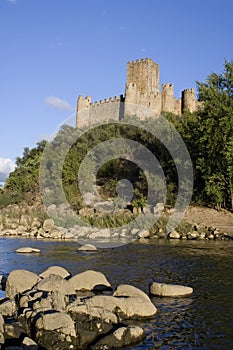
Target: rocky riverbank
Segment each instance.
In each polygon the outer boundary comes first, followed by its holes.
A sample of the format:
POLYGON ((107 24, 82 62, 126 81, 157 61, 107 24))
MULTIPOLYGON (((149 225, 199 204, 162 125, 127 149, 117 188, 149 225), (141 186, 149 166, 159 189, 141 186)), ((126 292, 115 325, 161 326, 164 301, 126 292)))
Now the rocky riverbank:
MULTIPOLYGON (((125 347, 142 341, 145 337, 144 331, 139 325, 138 320, 142 320, 155 317, 157 310, 147 294, 134 286, 125 284, 119 285, 114 290, 106 277, 98 271, 88 270, 73 276, 64 268, 57 266, 52 266, 38 275, 26 270, 13 270, 2 284, 5 288, 6 297, 0 301, 0 346, 10 350, 13 344, 17 350, 37 350, 42 349, 55 350, 82 349, 105 350, 125 347)), ((169 297, 188 296, 193 292, 192 288, 183 286, 169 285, 153 282, 149 287, 150 294, 169 297)))
POLYGON ((164 224, 156 225, 155 229, 148 231, 144 229, 133 228, 129 233, 123 228, 117 232, 108 228, 103 229, 83 227, 75 225, 70 228, 66 228, 55 225, 54 221, 46 216, 42 205, 34 206, 22 205, 10 205, 0 211, 0 236, 14 236, 27 237, 39 239, 47 239, 64 240, 77 239, 93 241, 100 240, 128 239, 131 241, 141 239, 158 238, 198 240, 233 240, 233 214, 226 211, 218 212, 213 209, 193 207, 189 208, 186 215, 185 220, 177 229, 167 233, 164 224), (212 222, 217 225, 211 224, 212 222))

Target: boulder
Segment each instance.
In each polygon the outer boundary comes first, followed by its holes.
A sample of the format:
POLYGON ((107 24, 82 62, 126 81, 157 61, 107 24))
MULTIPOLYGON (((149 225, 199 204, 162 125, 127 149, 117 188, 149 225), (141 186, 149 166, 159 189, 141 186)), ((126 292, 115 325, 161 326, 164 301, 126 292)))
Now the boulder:
POLYGON ((39 253, 41 252, 40 249, 29 247, 22 247, 15 250, 16 253, 24 253, 22 254, 26 253, 24 254, 31 253, 39 253))
POLYGON ((128 326, 126 327, 121 327, 117 329, 112 333, 106 336, 100 340, 94 345, 93 350, 97 350, 106 349, 106 350, 111 349, 121 348, 132 345, 143 340, 145 336, 144 332, 142 328, 137 326, 128 326))
POLYGON ((65 295, 69 291, 67 290, 68 286, 68 281, 61 277, 61 276, 54 274, 50 274, 49 276, 39 281, 35 287, 36 289, 40 291, 44 291, 48 292, 55 291, 59 292, 65 295))
POLYGON ((79 290, 90 290, 99 289, 100 291, 101 287, 103 290, 108 288, 112 286, 110 284, 109 282, 104 275, 100 272, 92 270, 88 270, 86 271, 78 274, 74 276, 69 280, 67 281, 69 285, 69 294, 74 294, 79 290))
POLYGON ((90 244, 86 244, 82 245, 82 246, 78 248, 78 251, 96 251, 97 249, 94 245, 90 244))
POLYGON ((39 312, 43 312, 51 310, 61 311, 65 311, 66 307, 66 299, 64 293, 62 293, 58 291, 53 291, 49 293, 43 293, 42 297, 33 301, 30 302, 31 306, 32 304, 32 309, 38 313, 39 312))
POLYGON ((173 231, 169 233, 168 238, 171 239, 180 239, 181 237, 180 233, 174 230, 173 231))
POLYGON ((7 299, 6 298, 0 301, 0 314, 4 316, 13 316, 17 309, 16 306, 15 302, 13 300, 7 299))
POLYGON ((71 276, 71 275, 69 271, 62 267, 58 266, 51 266, 49 267, 39 275, 41 278, 45 278, 50 276, 51 274, 61 276, 59 277, 66 278, 71 276))
POLYGON ((125 284, 121 284, 123 285, 119 285, 115 290, 113 294, 113 296, 120 297, 124 296, 125 297, 138 297, 143 298, 150 301, 150 299, 148 295, 139 289, 131 285, 125 284))
POLYGON ((75 349, 76 347, 76 334, 75 327, 74 323, 72 319, 69 315, 64 313, 54 312, 55 313, 40 314, 35 323, 35 338, 37 343, 42 347, 46 349, 54 350, 75 349))
POLYGON ((32 289, 33 285, 34 287, 40 279, 40 277, 33 273, 29 271, 25 270, 13 270, 9 275, 6 284, 6 297, 13 299, 17 294, 21 294, 26 291, 32 289))
MULTIPOLYGON (((113 325, 118 323, 118 317, 114 313, 99 307, 90 307, 86 305, 71 305, 68 307, 68 311, 74 321, 76 325, 80 331, 79 333, 81 334, 83 328, 86 331, 91 331, 94 333, 96 338, 100 334, 104 334, 108 332, 112 329, 113 325)), ((94 337, 94 334, 91 335, 94 337)))
POLYGON ((150 294, 155 296, 166 297, 182 297, 189 296, 193 293, 193 289, 190 287, 179 285, 167 284, 163 283, 153 282, 149 287, 150 294))
POLYGON ((43 224, 43 229, 45 233, 51 233, 53 230, 55 226, 54 223, 55 222, 51 219, 46 219, 43 224))
POLYGON ((122 319, 126 319, 133 318, 133 319, 150 318, 156 314, 157 310, 153 303, 148 299, 144 297, 119 297, 99 295, 91 298, 86 301, 86 305, 89 307, 99 307, 103 309, 114 313, 122 319))

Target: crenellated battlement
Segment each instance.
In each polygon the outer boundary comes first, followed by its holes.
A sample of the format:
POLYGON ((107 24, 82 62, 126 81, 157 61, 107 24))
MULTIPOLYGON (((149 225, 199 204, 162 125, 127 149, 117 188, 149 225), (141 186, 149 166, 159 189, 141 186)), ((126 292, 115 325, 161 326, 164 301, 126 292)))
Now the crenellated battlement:
MULTIPOLYGON (((137 105, 146 106, 151 112, 151 117, 154 117, 164 111, 171 112, 180 115, 183 111, 188 110, 192 112, 196 110, 199 104, 196 99, 195 91, 193 88, 183 90, 181 97, 177 100, 174 96, 174 85, 171 83, 163 83, 160 91, 159 69, 159 65, 148 57, 130 61, 127 64, 127 77, 125 91, 125 95, 116 96, 93 102, 91 100, 91 96, 87 96, 84 98, 79 95, 77 107, 77 127, 92 125, 98 122, 104 121, 112 119, 118 120, 123 118, 128 115, 135 115, 135 107, 137 105)), ((145 116, 140 114, 140 109, 137 109, 136 114, 139 118, 145 118, 145 116)))

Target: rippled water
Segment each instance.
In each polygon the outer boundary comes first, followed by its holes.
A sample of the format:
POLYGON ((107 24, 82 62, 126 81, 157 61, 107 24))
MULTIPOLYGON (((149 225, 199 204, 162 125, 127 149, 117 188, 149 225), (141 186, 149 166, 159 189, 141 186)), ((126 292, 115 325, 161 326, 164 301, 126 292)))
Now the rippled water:
POLYGON ((148 292, 148 285, 153 279, 161 282, 182 284, 194 287, 194 294, 188 298, 156 298, 152 299, 159 311, 153 319, 139 324, 146 330, 147 338, 142 344, 126 348, 131 350, 158 349, 224 349, 228 350, 233 349, 233 251, 233 243, 217 241, 176 241, 158 240, 145 244, 135 243, 111 249, 103 249, 93 253, 81 253, 76 251, 78 245, 74 242, 49 242, 23 239, 0 238, 0 274, 7 274, 14 269, 19 268, 28 269, 36 273, 40 273, 50 265, 59 265, 69 269, 73 275, 88 269, 95 269, 103 272, 110 281, 113 287, 121 283, 129 283, 148 292), (41 254, 35 255, 26 255, 16 254, 14 250, 22 246, 31 246, 41 249, 41 254))

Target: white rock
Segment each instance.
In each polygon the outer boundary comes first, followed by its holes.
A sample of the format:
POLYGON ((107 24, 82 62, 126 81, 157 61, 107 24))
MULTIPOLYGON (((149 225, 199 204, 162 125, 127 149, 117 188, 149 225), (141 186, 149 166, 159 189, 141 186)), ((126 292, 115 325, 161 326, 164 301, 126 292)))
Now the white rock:
POLYGON ((78 248, 79 251, 96 251, 97 249, 94 245, 90 244, 85 244, 78 248))
POLYGON ((164 297, 175 297, 188 296, 192 294, 193 293, 193 289, 190 287, 179 285, 167 284, 163 283, 153 282, 149 287, 150 294, 152 295, 164 297))
POLYGON ((29 247, 22 247, 15 250, 16 253, 24 253, 22 254, 26 253, 24 254, 31 253, 39 253, 41 252, 40 249, 29 247))
POLYGON ((175 231, 170 232, 169 234, 169 238, 172 239, 180 239, 180 233, 174 230, 175 231))

